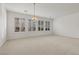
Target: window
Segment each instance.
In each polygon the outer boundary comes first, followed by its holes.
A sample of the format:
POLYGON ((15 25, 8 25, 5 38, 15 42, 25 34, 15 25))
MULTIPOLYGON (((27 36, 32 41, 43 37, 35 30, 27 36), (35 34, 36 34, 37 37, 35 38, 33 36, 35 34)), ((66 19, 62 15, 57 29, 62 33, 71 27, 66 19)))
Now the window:
POLYGON ((50 30, 50 21, 48 21, 48 30, 50 30))
POLYGON ((47 31, 48 26, 47 25, 47 21, 45 21, 45 31, 47 31))
POLYGON ((23 18, 15 18, 15 32, 24 32, 25 30, 25 19, 23 18))
POLYGON ((45 22, 41 21, 41 31, 45 30, 44 29, 44 23, 45 22))
POLYGON ((19 32, 20 31, 19 22, 19 18, 15 18, 15 32, 19 32))
POLYGON ((39 20, 38 23, 38 31, 43 31, 44 29, 44 22, 39 20))
POLYGON ((29 19, 28 27, 28 31, 31 31, 31 19, 29 19))
POLYGON ((29 31, 35 31, 36 29, 36 22, 35 21, 30 19, 29 21, 28 28, 29 31))
POLYGON ((36 29, 36 25, 34 21, 33 23, 33 31, 37 30, 36 29))
POLYGON ((42 30, 41 29, 40 26, 41 23, 39 19, 38 24, 38 31, 42 30))
POLYGON ((25 19, 23 18, 21 18, 21 32, 24 32, 25 30, 25 19))
POLYGON ((46 21, 45 24, 45 30, 48 31, 50 30, 50 21, 46 21))

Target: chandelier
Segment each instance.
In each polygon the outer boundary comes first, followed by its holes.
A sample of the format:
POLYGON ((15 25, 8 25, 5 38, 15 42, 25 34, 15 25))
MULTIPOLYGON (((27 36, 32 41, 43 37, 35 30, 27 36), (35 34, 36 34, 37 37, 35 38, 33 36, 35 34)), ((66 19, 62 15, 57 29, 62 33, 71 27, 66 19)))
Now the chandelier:
POLYGON ((36 12, 35 7, 35 3, 33 3, 34 7, 34 15, 32 16, 32 20, 36 20, 37 18, 35 14, 35 10, 36 12))

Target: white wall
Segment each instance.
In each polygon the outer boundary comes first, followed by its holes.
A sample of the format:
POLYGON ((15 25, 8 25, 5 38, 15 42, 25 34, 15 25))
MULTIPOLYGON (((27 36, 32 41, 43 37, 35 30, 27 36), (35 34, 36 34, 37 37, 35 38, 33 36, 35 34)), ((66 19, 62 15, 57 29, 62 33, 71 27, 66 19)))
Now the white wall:
MULTIPOLYGON (((28 19, 31 19, 33 17, 30 15, 28 15, 14 12, 10 11, 7 11, 8 18, 7 16, 8 20, 8 39, 12 39, 23 38, 34 36, 46 35, 51 34, 52 34, 53 30, 52 32, 52 20, 51 20, 47 18, 45 18, 39 17, 40 21, 41 20, 47 21, 45 20, 51 21, 51 30, 49 31, 28 31, 28 19), (15 27, 14 21, 16 21, 14 19, 15 17, 24 18, 26 19, 26 32, 13 32, 15 31, 14 27, 15 27)), ((36 23, 36 25, 37 25, 37 24, 36 23)))
POLYGON ((0 46, 4 45, 3 44, 6 40, 6 10, 4 4, 0 4, 0 46))
POLYGON ((74 38, 79 38, 79 13, 75 13, 75 14, 68 15, 54 20, 53 23, 53 27, 54 33, 59 35, 66 36, 74 38))

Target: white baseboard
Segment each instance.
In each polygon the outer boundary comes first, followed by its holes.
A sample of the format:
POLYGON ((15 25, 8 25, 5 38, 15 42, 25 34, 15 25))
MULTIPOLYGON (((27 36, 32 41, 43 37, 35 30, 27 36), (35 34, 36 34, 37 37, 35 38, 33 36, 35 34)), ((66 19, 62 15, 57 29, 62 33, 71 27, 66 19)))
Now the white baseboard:
POLYGON ((54 34, 50 33, 49 34, 41 35, 31 36, 19 38, 13 39, 7 39, 9 40, 13 40, 20 39, 31 38, 38 37, 49 36, 54 34))

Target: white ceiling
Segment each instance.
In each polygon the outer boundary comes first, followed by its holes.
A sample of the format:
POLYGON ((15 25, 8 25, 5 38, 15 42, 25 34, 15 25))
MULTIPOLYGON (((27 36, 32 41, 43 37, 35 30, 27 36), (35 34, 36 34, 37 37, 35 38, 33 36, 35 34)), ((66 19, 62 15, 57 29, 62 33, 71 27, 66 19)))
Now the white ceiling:
MULTIPOLYGON (((51 15, 51 18, 56 18, 70 14, 79 12, 79 4, 77 3, 36 3, 36 4, 35 8, 36 6, 36 11, 35 11, 37 16, 39 16, 48 17, 48 19, 51 15)), ((21 13, 34 15, 34 7, 33 3, 6 3, 5 5, 8 10, 19 12, 21 13), (24 10, 27 10, 27 12, 24 12, 24 10)))

